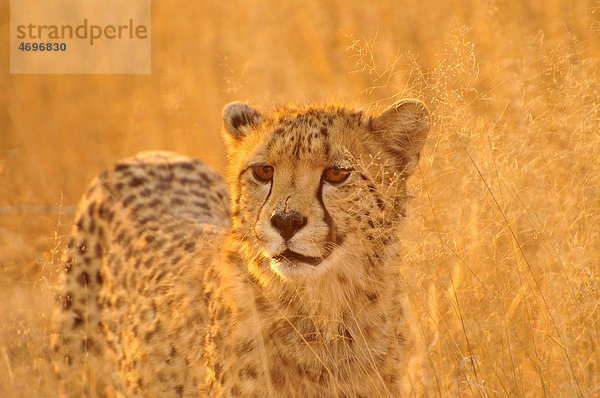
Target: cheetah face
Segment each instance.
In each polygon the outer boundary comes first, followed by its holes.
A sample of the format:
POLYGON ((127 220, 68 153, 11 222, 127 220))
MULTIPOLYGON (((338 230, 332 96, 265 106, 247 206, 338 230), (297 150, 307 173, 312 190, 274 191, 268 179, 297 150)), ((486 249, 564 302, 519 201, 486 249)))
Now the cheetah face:
MULTIPOLYGON (((376 118, 366 116, 359 112, 336 108, 311 108, 296 110, 286 109, 267 118, 244 104, 234 102, 224 109, 224 128, 230 155, 229 183, 233 194, 233 227, 241 235, 251 253, 264 268, 286 280, 318 276, 340 262, 340 253, 360 252, 369 248, 375 250, 368 234, 381 234, 382 227, 392 229, 403 213, 404 199, 404 178, 413 172, 428 126, 428 114, 421 102, 412 101, 395 107, 376 118)), ((374 239, 375 244, 381 244, 382 239, 374 239)))
POLYGON ((320 267, 336 249, 343 245, 349 223, 345 216, 356 195, 356 175, 350 162, 343 160, 332 161, 330 165, 324 161, 318 163, 308 162, 300 158, 296 160, 288 158, 277 159, 268 157, 259 157, 258 163, 253 159, 242 175, 242 199, 240 204, 255 217, 252 233, 263 257, 269 259, 270 268, 279 275, 289 277, 299 273, 313 272, 315 267, 320 267))

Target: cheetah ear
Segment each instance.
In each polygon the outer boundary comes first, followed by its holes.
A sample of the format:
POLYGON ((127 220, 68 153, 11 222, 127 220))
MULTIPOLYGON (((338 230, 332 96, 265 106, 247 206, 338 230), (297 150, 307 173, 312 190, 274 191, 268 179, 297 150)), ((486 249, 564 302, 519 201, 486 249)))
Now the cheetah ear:
POLYGON ((378 141, 382 142, 387 153, 391 154, 398 162, 398 166, 404 176, 407 177, 413 174, 415 170, 430 127, 430 114, 425 104, 417 100, 409 99, 397 102, 372 121, 371 127, 378 141))
POLYGON ((233 141, 241 141, 252 129, 254 127, 262 122, 263 116, 257 111, 246 104, 241 102, 232 102, 225 106, 223 110, 223 124, 224 130, 229 137, 233 138, 233 141))

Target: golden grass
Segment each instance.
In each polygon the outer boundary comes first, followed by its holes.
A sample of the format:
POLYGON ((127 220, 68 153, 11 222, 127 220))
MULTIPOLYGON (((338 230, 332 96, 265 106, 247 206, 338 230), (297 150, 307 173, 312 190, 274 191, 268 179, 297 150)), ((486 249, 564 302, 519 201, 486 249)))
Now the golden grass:
MULTIPOLYGON (((72 207, 93 176, 118 159, 145 149, 167 149, 198 157, 222 171, 224 155, 219 133, 220 108, 235 98, 266 108, 284 102, 342 100, 368 108, 382 107, 401 97, 416 97, 428 103, 436 120, 411 189, 414 196, 405 228, 403 278, 412 312, 427 354, 424 368, 429 377, 430 396, 594 396, 600 394, 600 7, 599 1, 478 1, 474 0, 345 2, 307 0, 296 6, 286 2, 242 0, 233 5, 226 2, 154 1, 152 76, 76 76, 8 75, 8 58, 0 62, 0 318, 0 397, 55 396, 48 358, 47 337, 59 256, 72 217, 49 209, 21 207, 28 205, 72 207)), ((1 31, 0 50, 8 55, 8 28, 1 31)), ((8 25, 8 1, 0 5, 1 24, 8 25)))

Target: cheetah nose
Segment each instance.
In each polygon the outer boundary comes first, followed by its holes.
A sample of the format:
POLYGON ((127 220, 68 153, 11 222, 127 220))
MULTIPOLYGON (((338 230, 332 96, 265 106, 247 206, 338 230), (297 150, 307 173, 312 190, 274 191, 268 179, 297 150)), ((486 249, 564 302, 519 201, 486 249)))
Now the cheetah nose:
POLYGON ((271 223, 275 229, 277 229, 284 240, 288 240, 297 232, 307 224, 307 218, 303 216, 297 211, 288 211, 284 212, 277 212, 272 215, 270 219, 271 223))

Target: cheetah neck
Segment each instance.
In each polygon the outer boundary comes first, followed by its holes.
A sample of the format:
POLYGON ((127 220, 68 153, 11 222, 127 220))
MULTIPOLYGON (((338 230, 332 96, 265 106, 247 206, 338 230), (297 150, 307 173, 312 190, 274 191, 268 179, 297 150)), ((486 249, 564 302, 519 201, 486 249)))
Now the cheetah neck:
MULTIPOLYGON (((358 337, 376 328, 385 329, 390 322, 387 314, 399 296, 397 281, 397 266, 399 259, 397 247, 389 246, 370 247, 364 243, 361 250, 348 251, 344 254, 336 257, 336 263, 330 265, 328 272, 322 273, 319 278, 301 283, 291 283, 268 271, 268 261, 248 254, 248 250, 236 244, 234 249, 245 269, 237 274, 243 285, 249 287, 250 297, 243 294, 244 300, 254 301, 256 314, 264 314, 265 319, 282 319, 290 325, 288 337, 308 343, 318 335, 324 342, 355 342, 358 337), (256 270, 264 271, 257 274, 256 270)), ((264 330, 268 334, 272 334, 273 330, 264 330)))
MULTIPOLYGON (((260 392, 268 386, 281 391, 302 391, 303 396, 336 396, 340 390, 347 396, 356 396, 357 390, 370 391, 362 396, 396 396, 388 391, 384 381, 396 377, 397 369, 392 364, 399 356, 403 338, 399 329, 402 315, 396 269, 397 251, 392 247, 370 247, 364 244, 361 250, 342 250, 343 255, 334 258, 337 262, 315 282, 303 284, 284 283, 272 274, 258 279, 252 267, 268 270, 260 258, 249 250, 238 234, 230 233, 225 240, 225 246, 219 261, 213 262, 205 279, 205 293, 214 303, 208 307, 209 319, 215 320, 208 332, 207 358, 219 352, 234 352, 240 367, 254 365, 256 374, 262 374, 260 392)), ((360 247, 355 241, 352 246, 360 247)))

